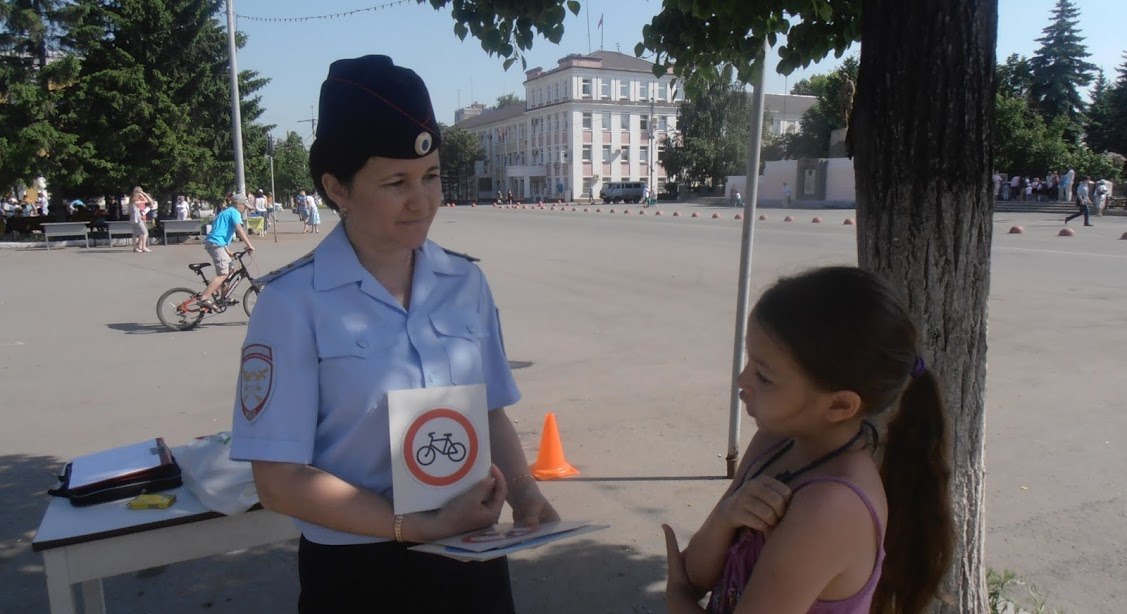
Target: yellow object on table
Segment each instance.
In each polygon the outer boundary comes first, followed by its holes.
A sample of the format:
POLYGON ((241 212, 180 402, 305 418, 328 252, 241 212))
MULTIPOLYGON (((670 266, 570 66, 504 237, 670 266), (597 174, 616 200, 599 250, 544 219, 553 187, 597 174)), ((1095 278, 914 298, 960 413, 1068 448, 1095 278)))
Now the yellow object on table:
POLYGON ((246 220, 248 232, 255 234, 263 234, 265 218, 261 217, 250 217, 246 220))

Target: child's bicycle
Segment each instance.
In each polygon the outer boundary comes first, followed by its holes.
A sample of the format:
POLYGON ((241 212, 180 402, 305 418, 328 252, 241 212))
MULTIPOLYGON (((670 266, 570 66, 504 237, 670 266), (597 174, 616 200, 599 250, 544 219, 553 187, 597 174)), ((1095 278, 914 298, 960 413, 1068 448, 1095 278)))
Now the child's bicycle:
MULTIPOLYGON (((168 328, 177 331, 189 330, 198 326, 205 316, 222 313, 229 307, 239 304, 240 300, 232 298, 244 279, 249 280, 250 284, 242 296, 243 309, 249 318, 261 287, 251 276, 242 258, 249 252, 245 250, 233 253, 231 272, 212 298, 214 302, 213 309, 198 302, 202 299, 201 292, 182 287, 174 288, 162 294, 157 303, 156 310, 160 322, 168 328)), ((202 271, 212 263, 195 263, 187 266, 199 275, 206 287, 209 280, 202 271)))

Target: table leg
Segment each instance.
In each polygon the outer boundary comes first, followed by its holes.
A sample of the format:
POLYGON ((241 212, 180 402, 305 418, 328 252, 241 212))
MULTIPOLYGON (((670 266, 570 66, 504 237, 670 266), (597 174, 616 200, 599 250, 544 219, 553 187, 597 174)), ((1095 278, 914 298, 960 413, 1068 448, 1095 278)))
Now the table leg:
POLYGON ((48 592, 50 610, 51 614, 76 614, 77 610, 71 583, 67 570, 65 555, 59 552, 48 551, 44 553, 45 570, 48 592))
POLYGON ((81 589, 83 597, 84 614, 105 614, 105 607, 102 583, 101 578, 87 581, 81 583, 81 589))

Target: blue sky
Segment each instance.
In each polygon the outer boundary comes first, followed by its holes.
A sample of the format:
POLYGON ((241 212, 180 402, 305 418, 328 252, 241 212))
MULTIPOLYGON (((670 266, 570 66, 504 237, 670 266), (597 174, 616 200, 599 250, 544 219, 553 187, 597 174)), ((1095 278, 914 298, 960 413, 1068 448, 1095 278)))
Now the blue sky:
MULTIPOLYGON (((253 69, 272 80, 261 92, 266 112, 261 120, 275 125, 278 137, 295 130, 309 141, 311 124, 300 122, 314 115, 320 85, 332 60, 374 53, 389 54, 397 63, 414 69, 428 84, 439 121, 451 123, 455 109, 475 101, 491 104, 503 93, 523 94, 524 75, 518 63, 505 72, 498 58, 488 56, 475 39, 457 40, 448 8, 441 11, 411 1, 342 18, 287 22, 265 22, 240 17, 237 28, 250 37, 238 56, 239 69, 253 69)), ((578 17, 568 13, 565 35, 558 46, 538 37, 527 57, 529 66, 554 67, 558 59, 570 53, 584 53, 601 48, 632 54, 642 29, 661 9, 661 0, 583 0, 584 11, 578 17), (596 28, 601 17, 604 28, 596 28)), ((1119 25, 1127 18, 1127 3, 1123 0, 1078 0, 1082 30, 1093 63, 1102 67, 1112 80, 1127 44, 1119 25)), ((1000 60, 1013 53, 1031 56, 1039 46, 1035 40, 1047 24, 1055 0, 999 0, 999 26, 997 55, 1000 60)), ((293 18, 344 12, 387 4, 389 0, 234 0, 236 14, 248 17, 293 18)), ((821 63, 787 76, 768 74, 767 92, 782 93, 800 78, 829 71, 838 63, 832 56, 821 63)))

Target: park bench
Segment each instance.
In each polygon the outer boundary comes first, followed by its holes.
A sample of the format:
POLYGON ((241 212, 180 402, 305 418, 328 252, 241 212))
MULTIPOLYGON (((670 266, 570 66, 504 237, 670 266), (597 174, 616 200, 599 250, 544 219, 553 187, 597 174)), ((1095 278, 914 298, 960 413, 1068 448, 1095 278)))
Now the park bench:
POLYGON ((111 247, 113 245, 112 241, 115 235, 132 237, 133 230, 131 221, 107 221, 106 223, 108 242, 111 247))
POLYGON ((90 247, 89 238, 89 229, 86 222, 56 222, 54 223, 42 223, 41 226, 45 239, 46 246, 49 251, 50 247, 50 241, 52 237, 67 236, 83 236, 86 243, 86 247, 90 247))
POLYGON ((185 234, 203 236, 201 220, 195 219, 188 220, 161 220, 160 223, 162 227, 163 238, 162 240, 164 245, 168 245, 168 234, 185 234))

